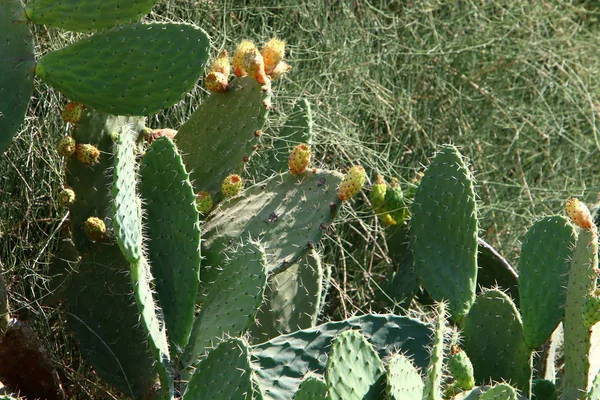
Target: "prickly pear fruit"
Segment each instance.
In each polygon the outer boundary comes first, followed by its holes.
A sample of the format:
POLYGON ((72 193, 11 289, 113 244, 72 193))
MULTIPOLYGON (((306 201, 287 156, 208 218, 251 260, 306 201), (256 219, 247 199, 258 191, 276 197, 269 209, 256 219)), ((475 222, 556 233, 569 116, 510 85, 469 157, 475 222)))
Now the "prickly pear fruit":
POLYGON ((394 224, 400 224, 407 218, 408 214, 408 210, 407 206, 405 202, 403 193, 397 179, 393 178, 390 184, 390 188, 387 191, 385 197, 384 209, 388 212, 391 218, 394 222, 394 224))
POLYGON ((377 175, 376 180, 372 187, 370 198, 371 205, 374 211, 379 212, 382 208, 384 204, 385 196, 387 189, 387 183, 382 175, 377 175))
POLYGON ((594 325, 600 321, 600 289, 592 293, 588 294, 585 298, 582 312, 584 325, 589 328, 590 328, 594 325))
POLYGON ((243 40, 237 47, 233 57, 233 64, 234 72, 235 76, 240 77, 247 75, 244 66, 244 62, 245 56, 248 51, 252 51, 257 50, 255 46, 252 42, 247 40, 243 40))
POLYGON ((299 175, 303 173, 307 168, 310 162, 311 156, 311 151, 309 146, 305 144, 299 144, 291 151, 288 162, 289 169, 292 174, 299 175))
POLYGON ((205 191, 200 191, 196 196, 196 205, 197 209, 200 213, 207 214, 212 209, 213 205, 213 201, 212 197, 209 193, 205 191))
POLYGON ((84 108, 83 104, 73 102, 69 102, 63 109, 61 114, 64 121, 69 123, 76 124, 78 123, 82 116, 84 108))
POLYGON ((566 203, 565 207, 568 215, 572 222, 581 228, 586 229, 591 229, 595 226, 590 212, 586 205, 582 202, 575 198, 570 198, 566 203))
POLYGON ((64 157, 68 157, 72 156, 75 152, 76 148, 76 141, 70 136, 69 136, 62 137, 57 146, 57 150, 60 155, 64 157))
POLYGON ((338 198, 343 201, 349 200, 351 198, 359 192, 360 192, 366 180, 366 173, 363 167, 357 165, 350 168, 344 178, 338 190, 338 198))
POLYGON ((150 143, 160 137, 165 136, 169 137, 171 139, 175 138, 176 135, 178 131, 177 131, 173 129, 166 128, 160 129, 154 129, 146 128, 145 131, 147 141, 150 143))
POLYGON ((293 68, 289 64, 283 61, 281 61, 269 75, 270 76, 272 80, 278 79, 281 75, 285 74, 291 70, 293 68))
POLYGON ((448 360, 448 367, 449 371, 456 381, 459 387, 464 390, 471 390, 474 386, 474 375, 473 366, 470 360, 464 351, 458 345, 453 345, 448 360))
POLYGON ((223 182, 221 187, 223 195, 226 198, 235 196, 241 191, 243 184, 242 178, 238 174, 233 174, 226 177, 223 182))
POLYGON ((75 193, 72 189, 68 188, 65 188, 60 192, 58 196, 58 200, 60 204, 66 207, 70 207, 74 202, 76 197, 75 193))
POLYGON ((91 240, 96 241, 101 241, 105 238, 106 234, 106 227, 104 222, 100 219, 96 217, 89 217, 84 224, 84 230, 86 234, 91 240))
POLYGON ((228 52, 224 49, 215 60, 210 68, 209 72, 217 72, 223 75, 228 78, 231 72, 231 67, 228 52))
POLYGON ((88 165, 94 164, 98 162, 100 158, 100 150, 96 147, 90 144, 77 144, 75 152, 78 160, 82 163, 88 165))
POLYGON ((228 90, 228 78, 223 73, 217 72, 211 71, 213 72, 209 72, 205 79, 205 84, 207 89, 214 93, 222 93, 228 90))
POLYGON ((265 70, 265 66, 264 61, 262 56, 256 47, 247 50, 244 55, 243 62, 243 67, 247 74, 256 80, 259 84, 266 84, 270 83, 270 78, 266 75, 265 70))
POLYGON ((264 60, 265 71, 269 76, 271 73, 283 59, 285 52, 285 42, 280 40, 276 38, 273 38, 262 47, 261 54, 264 60))

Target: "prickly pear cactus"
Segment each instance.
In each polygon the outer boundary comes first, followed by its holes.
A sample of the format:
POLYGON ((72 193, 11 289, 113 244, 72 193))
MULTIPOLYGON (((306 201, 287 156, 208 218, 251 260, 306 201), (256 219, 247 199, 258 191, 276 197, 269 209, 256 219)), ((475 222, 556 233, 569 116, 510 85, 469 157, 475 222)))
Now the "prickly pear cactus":
POLYGON ((444 332, 447 327, 447 306, 445 302, 440 302, 435 306, 436 319, 434 327, 434 334, 430 357, 430 362, 428 366, 424 383, 423 400, 441 400, 442 396, 441 389, 444 359, 444 332))
POLYGON ((423 392, 423 381, 420 375, 414 366, 408 358, 401 354, 395 354, 389 361, 387 367, 387 387, 386 391, 388 400, 422 400, 423 392))
POLYGON ((0 33, 0 54, 2 54, 2 61, 0 65, 0 154, 5 151, 19 128, 24 118, 33 89, 35 62, 33 41, 32 34, 27 24, 23 11, 21 0, 3 0, 0 4, 0 25, 2 29, 0 33))
POLYGON ((142 24, 138 23, 114 28, 108 31, 96 34, 60 50, 48 53, 37 62, 35 69, 37 75, 45 82, 55 87, 72 100, 105 112, 117 115, 149 115, 175 104, 189 91, 193 88, 202 73, 209 55, 209 40, 207 34, 199 28, 184 24, 142 24))
POLYGON ((327 386, 324 381, 313 374, 309 374, 309 376, 305 377, 294 396, 294 400, 308 400, 323 399, 327 398, 327 386))

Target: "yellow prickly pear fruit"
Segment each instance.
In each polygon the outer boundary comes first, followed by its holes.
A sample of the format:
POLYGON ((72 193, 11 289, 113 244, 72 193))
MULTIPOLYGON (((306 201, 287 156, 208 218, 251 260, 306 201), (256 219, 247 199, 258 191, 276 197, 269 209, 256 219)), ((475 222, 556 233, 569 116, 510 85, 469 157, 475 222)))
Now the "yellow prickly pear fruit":
POLYGON ((84 226, 84 230, 86 234, 91 240, 96 241, 101 241, 105 238, 106 234, 106 227, 104 222, 100 219, 96 217, 90 217, 85 221, 84 226))
POLYGON ((69 136, 64 136, 66 137, 61 138, 57 146, 57 150, 60 155, 64 157, 68 157, 72 156, 75 152, 76 148, 76 142, 73 138, 69 136))
POLYGON ((212 65, 209 72, 217 72, 224 75, 227 79, 231 73, 231 66, 228 52, 224 49, 215 60, 212 65))
POLYGON ((247 40, 243 40, 238 46, 235 52, 233 57, 233 61, 234 75, 240 77, 247 75, 247 72, 245 71, 244 64, 245 54, 249 51, 256 50, 255 46, 252 42, 247 40))
POLYGON ((100 158, 100 152, 98 148, 90 144, 77 144, 75 152, 78 160, 82 163, 88 165, 94 164, 98 162, 100 158))
POLYGON ((226 177, 223 182, 221 189, 224 197, 226 198, 236 196, 241 191, 243 184, 242 178, 238 174, 233 174, 226 177))
POLYGON ((591 229, 595 226, 590 212, 586 205, 582 202, 575 198, 570 198, 566 203, 566 211, 568 215, 572 222, 581 228, 586 229, 591 229))
POLYGON ((289 169, 292 174, 300 175, 306 170, 310 162, 311 156, 311 152, 309 146, 305 144, 300 144, 295 147, 290 154, 288 162, 289 169))
POLYGON ((269 73, 269 75, 273 80, 277 79, 282 75, 290 71, 292 68, 290 65, 283 61, 276 66, 274 70, 269 73))
POLYGON ((338 190, 338 198, 343 201, 347 201, 359 192, 360 192, 366 180, 366 173, 363 167, 357 165, 350 168, 344 178, 338 190))
POLYGON ((221 93, 225 92, 228 88, 228 80, 227 76, 219 72, 212 71, 206 76, 205 81, 206 88, 210 91, 214 93, 221 93))
POLYGON ((65 188, 60 192, 58 196, 58 200, 62 206, 69 207, 74 203, 76 197, 75 193, 72 189, 68 188, 65 188))
POLYGON ((269 75, 278 65, 282 61, 285 54, 285 42, 280 40, 277 38, 273 38, 262 47, 261 54, 264 60, 265 72, 269 75))
POLYGON ((73 102, 69 102, 63 109, 61 114, 64 121, 69 123, 76 124, 79 122, 82 116, 84 108, 83 104, 73 102))
POLYGON ((264 61, 262 56, 256 47, 247 50, 244 55, 243 62, 243 67, 247 74, 256 80, 259 84, 265 84, 270 83, 270 79, 265 72, 265 66, 264 61))
POLYGON ((197 209, 200 213, 207 214, 212 209, 213 205, 213 201, 212 197, 209 193, 205 191, 200 191, 196 196, 196 205, 197 209))

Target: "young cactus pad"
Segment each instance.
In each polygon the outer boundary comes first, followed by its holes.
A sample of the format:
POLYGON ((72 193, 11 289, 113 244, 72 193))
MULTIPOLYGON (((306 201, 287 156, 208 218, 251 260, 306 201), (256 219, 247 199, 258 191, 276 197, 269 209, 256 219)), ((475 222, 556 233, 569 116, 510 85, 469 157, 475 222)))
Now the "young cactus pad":
POLYGON ((306 377, 305 377, 294 396, 294 400, 306 400, 327 399, 327 386, 324 381, 313 374, 310 374, 306 377))
POLYGON ((2 59, 0 63, 0 154, 5 151, 19 128, 24 118, 33 89, 35 61, 34 56, 33 36, 24 19, 21 0, 4 0, 0 7, 0 52, 2 59))
POLYGON ((45 82, 53 86, 72 100, 105 112, 117 115, 150 115, 175 104, 189 91, 193 88, 202 73, 208 58, 209 42, 207 34, 200 29, 190 25, 165 23, 143 24, 138 23, 114 28, 108 31, 96 34, 60 50, 49 53, 39 60, 34 71, 45 82))
POLYGON ((407 357, 401 354, 395 354, 389 361, 387 367, 386 383, 387 391, 387 398, 391 400, 422 400, 424 383, 418 371, 407 357))
POLYGON ((455 320, 460 320, 468 311, 474 300, 477 277, 477 243, 478 228, 476 204, 472 178, 467 166, 455 146, 446 145, 439 150, 420 182, 412 207, 411 233, 415 267, 422 279, 424 287, 436 301, 448 300, 450 313, 455 320))
POLYGON ((137 21, 144 15, 149 13, 156 0, 140 0, 132 1, 110 0, 63 0, 59 1, 53 0, 36 0, 28 2, 25 10, 28 19, 38 24, 42 24, 60 28, 67 30, 84 32, 109 28, 116 25, 137 21))

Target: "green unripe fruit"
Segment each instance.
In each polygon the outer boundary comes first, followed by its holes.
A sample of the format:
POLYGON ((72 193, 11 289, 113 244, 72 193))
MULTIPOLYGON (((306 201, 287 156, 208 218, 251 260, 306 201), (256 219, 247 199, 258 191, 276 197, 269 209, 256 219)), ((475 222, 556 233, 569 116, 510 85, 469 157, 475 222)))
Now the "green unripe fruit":
POLYGON ((76 197, 75 193, 72 189, 66 188, 59 193, 58 199, 61 205, 65 206, 66 207, 70 207, 74 202, 76 197))
POLYGON ((223 182, 221 189, 224 197, 226 198, 236 196, 241 191, 243 184, 242 178, 238 174, 233 174, 226 177, 223 182))
POLYGON ((382 175, 378 175, 375 184, 373 184, 370 197, 370 201, 373 209, 376 212, 380 212, 384 204, 385 197, 387 189, 387 184, 384 179, 382 175))
POLYGON ((91 240, 96 241, 101 241, 105 239, 106 233, 106 226, 104 222, 100 219, 96 217, 90 217, 85 221, 84 226, 84 230, 86 234, 91 240))
POLYGON ((401 224, 407 218, 408 214, 408 209, 406 204, 404 200, 404 196, 397 179, 393 178, 389 188, 386 192, 385 196, 384 209, 389 213, 395 224, 401 224))
POLYGON ((208 192, 202 191, 196 195, 196 205, 197 209, 200 213, 207 214, 212 209, 213 205, 213 201, 212 197, 208 192))
POLYGON ((60 155, 64 157, 68 157, 72 156, 75 152, 76 148, 76 140, 69 136, 64 136, 66 137, 61 138, 57 146, 57 150, 60 155))
POLYGON ((459 387, 465 390, 471 390, 474 386, 474 373, 472 364, 465 352, 456 345, 452 345, 451 353, 448 359, 448 367, 449 371, 456 381, 459 387))
POLYGON ((584 301, 582 313, 584 325, 589 328, 590 328, 598 322, 600 321, 600 288, 593 293, 591 293, 586 296, 584 301))

